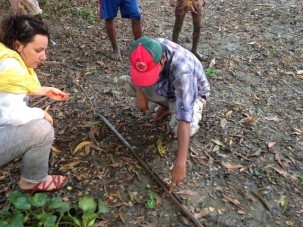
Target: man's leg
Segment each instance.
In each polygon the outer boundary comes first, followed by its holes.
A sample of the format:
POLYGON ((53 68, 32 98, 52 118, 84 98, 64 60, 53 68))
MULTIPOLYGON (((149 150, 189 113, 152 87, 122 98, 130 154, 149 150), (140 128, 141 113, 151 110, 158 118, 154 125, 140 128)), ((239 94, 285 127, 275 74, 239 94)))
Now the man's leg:
POLYGON ((190 135, 191 137, 195 135, 198 131, 200 127, 200 124, 199 124, 202 119, 203 110, 206 106, 206 100, 200 97, 196 99, 194 106, 194 113, 193 120, 190 126, 190 135))
POLYGON ((173 30, 172 41, 176 43, 178 43, 179 39, 179 37, 183 24, 185 16, 186 13, 184 12, 181 14, 175 15, 175 21, 173 30))
POLYGON ((121 55, 120 50, 117 43, 116 33, 115 20, 116 19, 112 18, 110 19, 106 19, 105 22, 105 26, 107 34, 112 46, 113 51, 111 55, 111 58, 114 60, 119 60, 121 59, 121 55))
POLYGON ((205 5, 205 1, 203 0, 192 0, 193 4, 193 7, 191 11, 193 26, 192 48, 191 51, 200 61, 206 61, 207 59, 203 54, 199 53, 197 49, 200 38, 201 25, 202 17, 202 12, 205 5))
POLYGON ((136 40, 142 37, 142 29, 141 20, 137 20, 133 19, 131 20, 132 22, 132 30, 134 37, 135 41, 136 40))
POLYGON ((202 54, 197 51, 198 45, 200 39, 201 23, 201 18, 202 18, 201 14, 198 14, 192 13, 193 27, 193 36, 192 47, 191 52, 201 61, 205 61, 206 59, 206 57, 202 54))
MULTIPOLYGON (((195 101, 194 108, 194 113, 193 120, 190 125, 190 135, 191 137, 195 135, 198 131, 200 127, 200 125, 199 124, 202 118, 203 108, 204 108, 206 104, 206 100, 200 97, 195 101)), ((169 124, 171 129, 174 134, 175 138, 177 138, 178 126, 178 121, 176 118, 175 114, 176 102, 169 102, 169 108, 171 112, 171 118, 169 124)))

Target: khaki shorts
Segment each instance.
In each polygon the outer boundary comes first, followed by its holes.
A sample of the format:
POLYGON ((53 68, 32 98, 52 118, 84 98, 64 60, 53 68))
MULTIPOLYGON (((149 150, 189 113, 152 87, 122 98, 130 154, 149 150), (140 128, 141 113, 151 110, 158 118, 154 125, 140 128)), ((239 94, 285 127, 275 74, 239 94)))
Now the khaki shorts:
POLYGON ((192 13, 199 15, 202 15, 202 11, 205 4, 205 1, 203 0, 178 0, 176 1, 175 14, 178 15, 182 15, 189 11, 192 13))
POLYGON ((19 15, 30 15, 34 16, 40 14, 42 14, 42 10, 39 5, 38 0, 9 0, 12 8, 14 12, 14 14, 19 15))
MULTIPOLYGON (((149 101, 165 106, 168 106, 170 110, 171 114, 171 118, 169 124, 171 130, 174 134, 175 137, 177 137, 178 123, 178 121, 175 116, 176 102, 169 102, 167 98, 159 95, 154 91, 153 86, 148 86, 150 87, 142 87, 142 91, 149 101)), ((190 125, 190 136, 191 136, 195 135, 198 131, 200 127, 200 125, 199 124, 202 118, 203 108, 204 108, 206 104, 206 100, 200 97, 196 99, 194 106, 194 113, 193 120, 190 125)), ((123 92, 130 96, 135 97, 136 93, 134 84, 133 84, 129 75, 123 75, 118 79, 117 83, 123 92)))

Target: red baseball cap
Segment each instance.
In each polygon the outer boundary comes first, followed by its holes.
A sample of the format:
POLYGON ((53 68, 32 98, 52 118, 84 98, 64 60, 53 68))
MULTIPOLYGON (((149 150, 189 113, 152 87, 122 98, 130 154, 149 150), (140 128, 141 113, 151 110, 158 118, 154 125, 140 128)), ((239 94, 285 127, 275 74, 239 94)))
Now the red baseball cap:
POLYGON ((155 84, 159 77, 160 69, 160 61, 162 57, 162 47, 160 43, 155 40, 146 37, 142 37, 131 44, 131 53, 130 57, 131 65, 130 72, 133 83, 138 86, 149 86, 155 84))

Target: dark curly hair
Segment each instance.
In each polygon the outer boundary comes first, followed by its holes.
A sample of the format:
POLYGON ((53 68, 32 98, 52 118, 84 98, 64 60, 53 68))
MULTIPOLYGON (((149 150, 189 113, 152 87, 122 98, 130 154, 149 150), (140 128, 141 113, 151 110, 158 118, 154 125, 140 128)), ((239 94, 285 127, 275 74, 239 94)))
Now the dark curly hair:
POLYGON ((18 41, 24 45, 25 45, 33 41, 34 36, 38 34, 46 36, 50 39, 50 36, 47 25, 42 21, 37 19, 34 17, 27 15, 18 15, 14 16, 10 16, 4 19, 1 24, 0 37, 0 42, 12 49, 14 49, 14 45, 15 41, 18 41))

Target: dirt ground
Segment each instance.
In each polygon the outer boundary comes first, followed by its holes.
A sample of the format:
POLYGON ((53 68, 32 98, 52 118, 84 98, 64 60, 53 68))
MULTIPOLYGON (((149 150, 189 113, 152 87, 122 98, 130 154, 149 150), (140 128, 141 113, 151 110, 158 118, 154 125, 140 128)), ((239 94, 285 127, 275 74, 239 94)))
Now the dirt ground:
MULTIPOLYGON (((204 12, 199 50, 208 56, 209 62, 202 62, 206 71, 211 66, 219 71, 209 76, 212 89, 203 118, 201 130, 191 141, 187 164, 187 176, 184 182, 173 190, 181 201, 200 223, 205 226, 303 226, 303 62, 303 2, 299 0, 264 0, 260 1, 240 0, 215 0, 207 2, 204 12)), ((65 88, 71 95, 71 99, 64 103, 52 103, 49 110, 53 117, 56 133, 55 148, 50 161, 50 174, 67 174, 70 180, 68 189, 53 193, 72 203, 87 194, 103 199, 111 211, 97 220, 96 226, 190 226, 194 225, 144 169, 129 151, 96 115, 101 114, 107 118, 128 143, 137 148, 136 152, 165 183, 169 182, 176 151, 176 142, 167 132, 168 118, 156 124, 149 122, 150 113, 156 110, 152 104, 148 115, 142 115, 135 106, 133 99, 124 95, 115 84, 120 75, 129 74, 128 47, 133 39, 130 21, 117 17, 118 39, 122 50, 123 60, 116 62, 109 59, 111 48, 104 29, 104 22, 98 19, 98 1, 71 0, 51 1, 43 0, 40 4, 44 10, 44 20, 49 24, 53 39, 58 45, 48 49, 48 59, 37 71, 42 84, 65 88), (158 195, 157 208, 147 209, 145 204, 151 191, 158 195), (79 150, 74 150, 83 141, 93 142, 79 150)), ((144 36, 171 38, 174 20, 174 14, 168 0, 140 0, 140 5, 143 16, 144 36)), ((21 164, 17 160, 0 169, 0 203, 4 203, 8 194, 17 188, 21 164)), ((190 50, 192 26, 190 14, 187 14, 179 42, 190 50)), ((9 14, 8 1, 0 0, 0 16, 9 14)))

